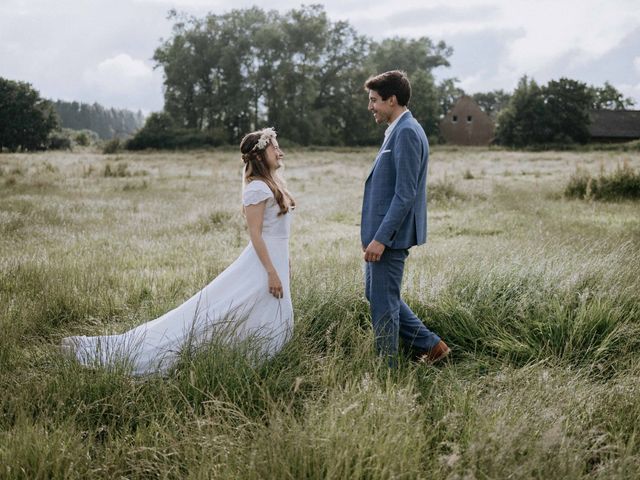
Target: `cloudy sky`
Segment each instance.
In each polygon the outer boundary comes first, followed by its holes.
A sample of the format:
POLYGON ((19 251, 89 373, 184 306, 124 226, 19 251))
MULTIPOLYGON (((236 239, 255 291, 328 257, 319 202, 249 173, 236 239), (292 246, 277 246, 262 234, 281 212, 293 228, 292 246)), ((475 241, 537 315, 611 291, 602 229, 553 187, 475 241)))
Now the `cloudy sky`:
MULTIPOLYGON (((542 83, 565 76, 599 86, 608 81, 637 102, 636 108, 640 109, 640 1, 636 0, 399 0, 393 1, 318 0, 306 3, 323 3, 331 20, 349 20, 358 32, 379 40, 391 36, 416 37, 427 36, 437 41, 443 40, 454 48, 450 68, 439 68, 434 72, 437 78, 457 77, 460 86, 470 93, 498 89, 512 90, 521 76, 527 74, 542 83)), ((75 100, 149 112, 162 109, 162 70, 155 70, 151 58, 161 39, 170 37, 171 23, 165 18, 172 7, 202 17, 208 12, 220 13, 261 3, 251 0, 0 0, 0 77, 30 82, 43 96, 53 99, 75 100)), ((283 11, 299 7, 303 1, 271 0, 265 7, 283 11)))

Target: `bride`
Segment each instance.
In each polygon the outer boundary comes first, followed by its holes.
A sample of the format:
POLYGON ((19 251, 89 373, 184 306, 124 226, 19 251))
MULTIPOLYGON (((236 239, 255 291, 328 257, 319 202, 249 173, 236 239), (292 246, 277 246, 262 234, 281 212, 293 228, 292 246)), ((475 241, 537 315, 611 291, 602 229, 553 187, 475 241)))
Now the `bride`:
POLYGON ((245 135, 240 144, 243 163, 243 209, 251 241, 235 262, 205 287, 181 305, 158 318, 118 335, 65 337, 62 341, 62 348, 85 366, 106 366, 123 363, 136 375, 166 372, 175 364, 184 348, 198 347, 215 338, 228 342, 245 340, 256 341, 258 350, 267 357, 275 354, 290 337, 293 327, 293 316, 289 280, 289 251, 288 242, 292 212, 295 202, 276 170, 282 166, 283 153, 278 144, 275 131, 271 127, 245 135))

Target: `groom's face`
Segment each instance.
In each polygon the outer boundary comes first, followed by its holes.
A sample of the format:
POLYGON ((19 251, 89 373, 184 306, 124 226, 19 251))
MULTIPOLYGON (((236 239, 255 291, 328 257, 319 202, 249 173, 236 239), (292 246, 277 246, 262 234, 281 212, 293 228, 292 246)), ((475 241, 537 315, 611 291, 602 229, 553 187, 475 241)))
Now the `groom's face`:
POLYGON ((393 101, 396 96, 391 96, 385 100, 374 90, 369 90, 369 97, 368 110, 373 113, 374 119, 377 124, 390 123, 393 109, 393 101))

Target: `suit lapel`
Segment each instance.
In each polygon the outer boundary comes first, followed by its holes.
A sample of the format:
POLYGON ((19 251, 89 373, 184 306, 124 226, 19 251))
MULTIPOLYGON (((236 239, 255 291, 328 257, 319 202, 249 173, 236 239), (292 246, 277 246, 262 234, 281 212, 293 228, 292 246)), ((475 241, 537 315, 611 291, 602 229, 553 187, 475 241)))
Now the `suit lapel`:
MULTIPOLYGON (((388 143, 389 138, 387 138, 383 143, 383 144, 375 158, 370 169, 368 173, 365 182, 370 177, 373 172, 384 149, 388 143)), ((391 137, 391 135, 388 136, 391 137)))
POLYGON ((382 153, 390 142, 391 138, 396 134, 400 125, 410 117, 412 118, 412 115, 410 111, 406 112, 396 125, 390 135, 386 137, 367 175, 365 182, 369 179, 375 169, 380 158, 382 153))

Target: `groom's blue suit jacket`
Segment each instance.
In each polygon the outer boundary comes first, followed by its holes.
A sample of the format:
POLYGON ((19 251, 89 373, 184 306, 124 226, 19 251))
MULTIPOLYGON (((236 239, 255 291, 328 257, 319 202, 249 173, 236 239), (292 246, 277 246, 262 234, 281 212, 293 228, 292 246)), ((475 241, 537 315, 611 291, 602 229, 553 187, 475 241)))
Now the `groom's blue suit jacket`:
POLYGON ((393 249, 405 249, 425 242, 427 233, 426 185, 429 150, 428 141, 423 129, 408 111, 399 120, 379 151, 365 184, 361 223, 361 241, 364 248, 374 239, 393 249))

